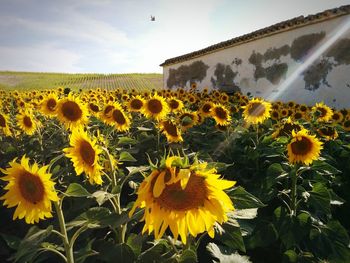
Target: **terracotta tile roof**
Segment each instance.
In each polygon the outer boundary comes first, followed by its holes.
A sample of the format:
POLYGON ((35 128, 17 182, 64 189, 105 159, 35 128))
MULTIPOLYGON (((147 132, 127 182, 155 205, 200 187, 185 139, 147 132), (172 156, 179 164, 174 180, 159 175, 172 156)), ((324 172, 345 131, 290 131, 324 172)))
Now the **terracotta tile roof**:
POLYGON ((340 7, 323 11, 313 15, 303 16, 296 17, 273 25, 238 37, 212 45, 203 49, 179 56, 165 60, 160 66, 166 66, 172 64, 178 63, 184 61, 223 49, 236 45, 251 41, 271 35, 296 28, 319 22, 340 16, 345 15, 350 13, 350 5, 345 5, 340 7))

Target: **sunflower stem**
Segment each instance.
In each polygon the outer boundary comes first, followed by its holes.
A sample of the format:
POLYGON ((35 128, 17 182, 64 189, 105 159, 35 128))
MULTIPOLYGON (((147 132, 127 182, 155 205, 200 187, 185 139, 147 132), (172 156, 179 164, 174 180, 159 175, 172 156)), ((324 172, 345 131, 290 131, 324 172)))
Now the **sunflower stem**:
POLYGON ((105 152, 107 155, 109 163, 111 170, 112 176, 111 180, 112 178, 112 188, 116 187, 117 186, 117 182, 115 174, 115 169, 113 163, 112 158, 107 148, 106 147, 102 147, 102 148, 105 152))
POLYGON ((179 254, 179 252, 175 245, 174 240, 173 240, 168 236, 166 236, 166 239, 170 245, 171 245, 174 250, 176 254, 179 254))
POLYGON ((60 201, 56 202, 54 202, 54 204, 58 218, 60 229, 62 235, 62 239, 66 255, 66 262, 69 263, 74 263, 73 249, 70 245, 70 244, 66 228, 65 221, 63 213, 63 210, 60 201))
POLYGON ((85 226, 80 227, 73 235, 70 241, 70 246, 71 250, 73 250, 74 244, 76 240, 82 232, 83 233, 87 228, 87 226, 83 225, 85 226))
POLYGON ((58 255, 66 262, 67 262, 67 258, 60 252, 58 250, 51 248, 47 247, 40 250, 45 251, 49 251, 54 253, 58 255))
POLYGON ((58 231, 53 229, 52 232, 53 233, 57 235, 61 238, 65 238, 65 236, 61 234, 62 233, 58 231))
POLYGON ((292 216, 296 216, 297 212, 297 196, 296 192, 297 184, 297 175, 298 167, 299 166, 295 165, 292 170, 291 173, 291 205, 290 203, 291 214, 292 216))
POLYGON ((160 144, 160 132, 158 128, 157 130, 157 152, 159 152, 160 144))
POLYGON ((43 143, 43 135, 42 135, 40 127, 39 129, 38 127, 37 131, 39 142, 40 148, 42 153, 44 152, 43 143))
MULTIPOLYGON (((115 189, 117 186, 117 181, 115 168, 110 154, 107 148, 103 147, 102 148, 106 153, 107 154, 111 169, 112 176, 111 181, 112 185, 112 189, 115 189)), ((111 200, 112 205, 115 210, 115 212, 119 215, 121 214, 120 197, 120 193, 117 193, 111 200), (114 206, 113 204, 114 202, 114 206)), ((126 224, 122 225, 121 224, 118 228, 118 239, 119 243, 123 243, 125 242, 126 228, 126 224)), ((120 190, 121 192, 121 188, 120 186, 120 190)))
MULTIPOLYGON (((259 124, 256 124, 256 141, 255 150, 258 151, 259 141, 259 124)), ((259 160, 259 158, 256 158, 256 173, 258 174, 260 169, 259 160)))

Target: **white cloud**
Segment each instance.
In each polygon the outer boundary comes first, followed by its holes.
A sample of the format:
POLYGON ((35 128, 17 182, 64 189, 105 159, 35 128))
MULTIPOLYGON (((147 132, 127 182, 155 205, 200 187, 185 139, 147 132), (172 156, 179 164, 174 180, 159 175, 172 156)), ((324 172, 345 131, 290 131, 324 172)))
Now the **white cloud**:
POLYGON ((67 11, 64 14, 64 19, 56 22, 36 21, 32 19, 7 16, 0 18, 1 21, 5 21, 0 26, 5 27, 10 27, 19 26, 24 29, 38 33, 47 36, 56 37, 58 41, 60 37, 67 38, 73 40, 85 42, 87 41, 97 44, 107 46, 127 46, 130 42, 125 32, 122 31, 105 22, 97 20, 75 12, 67 11))
POLYGON ((0 65, 0 70, 26 71, 65 72, 79 72, 81 69, 76 65, 80 58, 77 54, 64 49, 58 48, 51 44, 43 44, 30 47, 12 47, 0 46, 0 55, 2 63, 0 65))

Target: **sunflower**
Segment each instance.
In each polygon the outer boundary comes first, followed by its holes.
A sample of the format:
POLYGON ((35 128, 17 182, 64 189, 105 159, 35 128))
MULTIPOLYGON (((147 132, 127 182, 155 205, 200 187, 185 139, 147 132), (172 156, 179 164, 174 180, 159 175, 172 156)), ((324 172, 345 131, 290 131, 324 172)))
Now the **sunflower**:
POLYGON ((167 100, 168 104, 169 108, 170 108, 171 112, 177 112, 182 110, 184 106, 183 102, 180 100, 175 98, 175 97, 171 97, 167 100))
POLYGON ((296 104, 295 103, 294 101, 289 101, 287 104, 288 107, 292 109, 294 108, 296 104))
POLYGON ((129 116, 128 116, 120 105, 116 105, 113 110, 111 114, 110 123, 108 124, 112 124, 119 132, 123 132, 128 130, 130 129, 131 123, 129 116))
POLYGON ((278 128, 272 135, 273 138, 277 138, 283 136, 288 137, 292 136, 292 131, 300 131, 302 128, 302 126, 292 121, 290 117, 288 119, 283 121, 282 124, 278 128))
POLYGON ((17 124, 22 131, 28 135, 33 135, 37 129, 40 125, 40 123, 34 118, 33 113, 32 111, 27 110, 17 114, 16 118, 17 120, 17 124))
POLYGON ((148 235, 153 232, 156 239, 161 238, 168 227, 173 234, 176 240, 180 234, 182 242, 186 245, 188 233, 195 237, 200 233, 207 231, 210 237, 214 237, 214 225, 218 223, 222 224, 228 220, 227 213, 235 209, 234 208, 231 200, 223 190, 233 187, 236 182, 221 179, 214 168, 207 168, 207 163, 199 163, 196 161, 190 166, 188 159, 177 156, 167 157, 167 158, 161 162, 161 166, 153 171, 141 184, 137 192, 138 197, 129 213, 130 218, 137 207, 145 209, 144 215, 141 220, 146 222, 141 233, 148 231, 148 235))
POLYGON ((228 102, 229 100, 229 96, 224 92, 223 92, 220 97, 220 102, 224 104, 228 102))
POLYGON ((186 100, 187 101, 191 104, 195 104, 197 101, 197 97, 196 96, 192 94, 188 94, 186 100))
POLYGON ((282 108, 281 108, 279 112, 280 113, 280 117, 283 118, 285 118, 289 116, 288 113, 289 115, 288 109, 282 108))
POLYGON ((229 125, 231 121, 230 111, 224 106, 220 104, 214 104, 211 110, 211 115, 215 120, 218 125, 225 126, 229 125))
POLYGON ((299 106, 299 110, 304 113, 306 113, 308 111, 308 107, 304 104, 302 104, 299 106))
POLYGON ((75 128, 80 128, 88 122, 88 110, 85 105, 86 104, 82 104, 80 100, 76 97, 75 97, 70 93, 67 98, 62 99, 58 102, 57 109, 57 116, 60 121, 64 124, 66 128, 71 130, 75 128))
POLYGON ((8 190, 4 195, 0 197, 0 200, 5 200, 4 205, 10 208, 11 207, 17 206, 13 216, 13 221, 17 218, 21 219, 24 218, 27 224, 33 224, 40 221, 38 220, 52 217, 51 210, 51 201, 58 201, 59 199, 54 188, 55 183, 51 179, 51 174, 47 172, 48 166, 39 167, 37 163, 34 163, 31 167, 29 164, 29 159, 24 156, 21 159, 20 163, 16 163, 16 159, 9 163, 10 167, 6 169, 0 169, 5 176, 0 179, 9 182, 4 188, 4 190, 8 190))
POLYGON ((279 120, 280 116, 279 111, 277 110, 272 110, 271 115, 271 119, 275 120, 279 120))
POLYGON ((208 87, 204 87, 202 91, 202 94, 208 94, 209 92, 209 88, 208 87))
POLYGON ((350 118, 348 119, 343 120, 342 125, 343 129, 346 131, 350 131, 350 118))
POLYGON ((187 92, 183 89, 185 88, 178 88, 177 91, 177 96, 178 98, 182 98, 182 96, 187 92))
POLYGON ((250 101, 249 101, 247 105, 242 107, 244 109, 243 114, 245 121, 251 124, 257 124, 261 123, 266 119, 270 117, 271 103, 267 102, 262 99, 256 98, 255 98, 250 101))
POLYGON ((331 120, 332 118, 333 123, 341 123, 344 118, 342 113, 339 111, 333 111, 333 114, 331 120))
POLYGON ((58 102, 58 97, 54 94, 52 94, 43 99, 43 100, 40 105, 41 105, 41 112, 45 115, 49 116, 53 116, 56 115, 56 111, 58 102))
POLYGON ((322 102, 320 103, 316 103, 316 104, 312 109, 312 113, 317 117, 317 121, 320 122, 327 122, 331 120, 333 113, 332 109, 330 108, 322 102))
POLYGON ((89 137, 87 133, 80 129, 74 129, 71 135, 70 140, 70 145, 71 147, 63 149, 66 156, 70 158, 73 163, 77 175, 81 175, 84 171, 89 180, 90 184, 102 184, 101 171, 101 167, 99 163, 99 155, 102 151, 96 144, 96 139, 92 140, 89 137))
POLYGON ((139 95, 133 97, 128 101, 127 106, 127 107, 130 112, 140 112, 142 108, 145 103, 145 100, 139 95))
POLYGON ((6 136, 11 136, 12 133, 9 127, 9 116, 3 113, 0 113, 0 131, 6 136))
POLYGON ((292 114, 292 119, 297 120, 303 119, 304 117, 304 113, 298 110, 296 111, 292 114))
POLYGON ((98 113, 99 115, 100 109, 100 108, 98 104, 93 102, 90 102, 88 105, 89 112, 93 115, 97 117, 98 113))
POLYGON ((211 109, 213 108, 214 104, 210 101, 204 101, 202 105, 201 105, 199 110, 200 110, 202 116, 206 117, 211 116, 211 109))
POLYGON ((309 135, 307 129, 302 129, 296 133, 293 129, 292 134, 292 138, 291 142, 287 145, 288 155, 288 159, 290 163, 296 163, 300 162, 307 165, 312 164, 313 160, 317 160, 323 147, 322 145, 323 143, 318 140, 315 135, 309 135))
POLYGON ((347 118, 348 117, 350 113, 350 109, 346 109, 344 108, 340 110, 341 114, 342 112, 343 118, 347 118))
POLYGON ((142 113, 148 118, 153 118, 157 120, 158 121, 162 120, 169 112, 170 111, 164 97, 155 94, 147 100, 143 108, 142 109, 142 113))
POLYGON ((101 119, 107 124, 111 122, 111 116, 115 106, 114 104, 109 103, 105 105, 103 109, 100 113, 100 119, 101 119))
POLYGON ((325 138, 326 141, 335 140, 337 137, 338 139, 338 134, 335 128, 330 126, 323 126, 317 130, 318 134, 322 137, 325 138))
POLYGON ((159 123, 159 128, 162 133, 166 136, 167 140, 169 143, 178 142, 182 142, 183 140, 182 135, 181 137, 181 132, 178 128, 175 123, 170 120, 164 120, 159 123))
POLYGON ((188 129, 192 127, 198 123, 198 116, 197 112, 193 112, 188 110, 183 110, 185 111, 182 111, 178 118, 179 120, 179 122, 183 130, 184 130, 188 129))

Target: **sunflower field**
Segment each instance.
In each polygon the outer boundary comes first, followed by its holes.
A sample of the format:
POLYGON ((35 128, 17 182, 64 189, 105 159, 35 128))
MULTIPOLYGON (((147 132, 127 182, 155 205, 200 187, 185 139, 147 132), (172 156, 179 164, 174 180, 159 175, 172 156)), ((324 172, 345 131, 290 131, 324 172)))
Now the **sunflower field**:
POLYGON ((78 92, 61 88, 25 91, 0 91, 0 262, 7 262, 187 262, 349 262, 350 198, 350 109, 335 110, 320 102, 310 106, 295 102, 267 101, 261 98, 248 97, 239 93, 232 94, 206 89, 199 91, 193 84, 190 89, 156 90, 83 89, 78 92))

